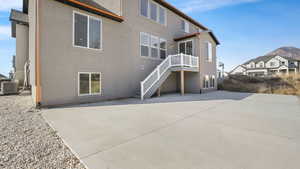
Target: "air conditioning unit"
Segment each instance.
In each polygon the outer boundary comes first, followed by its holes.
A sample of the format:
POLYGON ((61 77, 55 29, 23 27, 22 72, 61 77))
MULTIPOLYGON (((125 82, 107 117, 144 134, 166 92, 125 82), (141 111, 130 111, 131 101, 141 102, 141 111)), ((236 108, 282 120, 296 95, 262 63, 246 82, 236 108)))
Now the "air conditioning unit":
POLYGON ((3 81, 1 82, 0 83, 0 94, 5 95, 14 94, 18 94, 18 84, 17 82, 7 81, 3 81))

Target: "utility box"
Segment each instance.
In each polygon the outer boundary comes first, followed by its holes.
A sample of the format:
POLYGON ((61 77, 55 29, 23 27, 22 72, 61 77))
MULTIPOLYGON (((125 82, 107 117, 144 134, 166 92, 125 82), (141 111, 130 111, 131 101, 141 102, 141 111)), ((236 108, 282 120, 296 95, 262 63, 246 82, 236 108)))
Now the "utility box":
POLYGON ((5 95, 14 94, 18 94, 18 83, 9 81, 2 81, 0 84, 0 94, 5 95))

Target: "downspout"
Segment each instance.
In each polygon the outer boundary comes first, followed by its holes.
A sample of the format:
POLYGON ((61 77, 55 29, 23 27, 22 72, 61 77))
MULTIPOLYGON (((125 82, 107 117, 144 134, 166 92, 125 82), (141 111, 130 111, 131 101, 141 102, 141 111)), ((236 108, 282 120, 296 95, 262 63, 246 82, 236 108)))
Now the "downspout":
POLYGON ((35 30, 35 77, 36 95, 36 105, 37 107, 41 106, 41 99, 42 93, 41 89, 40 74, 40 40, 39 33, 40 35, 39 17, 39 8, 40 10, 39 0, 36 0, 35 10, 36 10, 35 30))

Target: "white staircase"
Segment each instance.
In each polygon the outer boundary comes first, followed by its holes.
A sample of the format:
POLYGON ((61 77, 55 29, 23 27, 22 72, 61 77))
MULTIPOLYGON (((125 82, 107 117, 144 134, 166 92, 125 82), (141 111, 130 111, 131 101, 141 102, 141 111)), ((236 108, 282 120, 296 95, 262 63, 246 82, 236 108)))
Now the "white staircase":
POLYGON ((182 54, 177 54, 179 55, 170 55, 162 62, 155 68, 151 74, 147 76, 145 80, 141 82, 141 87, 140 94, 141 100, 143 100, 152 96, 168 77, 171 73, 173 71, 187 70, 192 71, 198 72, 199 70, 199 58, 194 56, 182 54))

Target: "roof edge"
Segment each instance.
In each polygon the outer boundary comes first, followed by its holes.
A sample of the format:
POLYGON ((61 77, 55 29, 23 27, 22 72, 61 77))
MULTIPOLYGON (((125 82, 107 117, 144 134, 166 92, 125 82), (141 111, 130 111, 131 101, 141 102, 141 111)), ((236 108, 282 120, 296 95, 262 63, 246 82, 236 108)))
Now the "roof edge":
POLYGON ((209 29, 201 24, 200 23, 189 16, 172 5, 164 0, 153 0, 163 6, 172 11, 178 15, 194 24, 201 28, 205 30, 209 30, 209 29))
POLYGON ((213 33, 212 31, 203 31, 205 32, 200 32, 188 34, 184 36, 177 38, 174 39, 174 41, 179 41, 190 38, 200 35, 203 33, 208 33, 216 43, 218 45, 220 45, 220 43, 216 37, 213 33))
POLYGON ((27 25, 28 27, 29 23, 28 18, 28 14, 24 13, 21 11, 15 9, 11 9, 10 15, 9 17, 9 21, 11 21, 13 25, 15 23, 25 25, 27 25))
POLYGON ((124 18, 123 17, 113 13, 114 12, 110 12, 103 10, 99 9, 85 3, 77 1, 78 0, 54 0, 68 5, 69 5, 76 8, 84 10, 88 12, 89 12, 105 17, 113 20, 119 22, 123 22, 124 20, 124 18))

